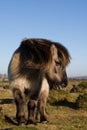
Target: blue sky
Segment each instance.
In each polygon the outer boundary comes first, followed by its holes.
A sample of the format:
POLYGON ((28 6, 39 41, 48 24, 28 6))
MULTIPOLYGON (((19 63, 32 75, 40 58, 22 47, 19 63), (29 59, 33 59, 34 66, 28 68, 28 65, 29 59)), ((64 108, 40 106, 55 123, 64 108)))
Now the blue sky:
POLYGON ((7 67, 12 55, 15 50, 19 45, 22 39, 26 37, 29 38, 33 37, 34 38, 46 38, 61 43, 68 48, 69 51, 72 58, 71 62, 67 68, 68 77, 69 76, 80 76, 87 75, 87 0, 0 0, 0 73, 7 73, 7 67))

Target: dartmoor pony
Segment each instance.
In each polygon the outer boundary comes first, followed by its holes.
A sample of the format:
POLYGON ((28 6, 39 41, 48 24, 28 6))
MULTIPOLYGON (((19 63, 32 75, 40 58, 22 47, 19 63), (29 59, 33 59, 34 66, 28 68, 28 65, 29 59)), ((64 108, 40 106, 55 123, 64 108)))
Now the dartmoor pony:
POLYGON ((49 92, 49 89, 59 89, 67 86, 67 80, 66 67, 70 61, 70 56, 67 50, 64 46, 60 44, 49 40, 43 39, 26 39, 22 41, 20 45, 14 53, 9 64, 8 71, 8 77, 10 86, 12 90, 15 101, 16 107, 16 117, 18 124, 25 123, 25 105, 27 102, 28 114, 27 124, 35 123, 35 108, 37 107, 38 110, 40 114, 40 122, 47 122, 47 118, 45 108, 46 110, 46 104, 49 92))

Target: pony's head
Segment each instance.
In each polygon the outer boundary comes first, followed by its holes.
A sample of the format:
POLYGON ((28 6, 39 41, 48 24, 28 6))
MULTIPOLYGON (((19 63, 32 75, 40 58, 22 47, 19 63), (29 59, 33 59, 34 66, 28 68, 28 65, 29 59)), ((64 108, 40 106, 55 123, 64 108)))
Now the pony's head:
POLYGON ((56 89, 60 88, 59 89, 66 87, 68 83, 68 80, 66 71, 66 67, 70 61, 70 56, 66 48, 60 44, 56 43, 55 43, 53 44, 52 44, 50 48, 51 56, 51 62, 49 62, 48 68, 49 68, 46 74, 48 81, 50 85, 50 88, 56 89))

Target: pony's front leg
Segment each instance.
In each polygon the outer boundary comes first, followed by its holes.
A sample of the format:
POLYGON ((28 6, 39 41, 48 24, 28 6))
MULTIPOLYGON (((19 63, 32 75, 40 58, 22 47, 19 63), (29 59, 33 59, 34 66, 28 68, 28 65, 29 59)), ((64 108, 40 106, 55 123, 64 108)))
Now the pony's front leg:
POLYGON ((35 119, 35 112, 36 104, 36 100, 30 99, 29 103, 28 104, 28 118, 27 125, 30 124, 36 124, 35 119))
MULTIPOLYGON (((46 79, 44 77, 42 84, 41 91, 39 96, 38 105, 37 104, 38 108, 38 109, 40 113, 40 122, 43 123, 47 123, 48 122, 47 119, 46 109, 46 105, 49 93, 49 85, 46 79)), ((37 113, 36 112, 36 114, 37 114, 37 113)))
POLYGON ((46 108, 46 104, 45 100, 42 99, 39 103, 39 107, 40 117, 40 122, 43 123, 47 123, 48 122, 47 119, 46 108))
POLYGON ((24 109, 25 105, 24 98, 22 92, 17 88, 16 87, 13 91, 14 99, 15 99, 16 109, 16 118, 19 125, 23 123, 25 123, 25 107, 24 109))

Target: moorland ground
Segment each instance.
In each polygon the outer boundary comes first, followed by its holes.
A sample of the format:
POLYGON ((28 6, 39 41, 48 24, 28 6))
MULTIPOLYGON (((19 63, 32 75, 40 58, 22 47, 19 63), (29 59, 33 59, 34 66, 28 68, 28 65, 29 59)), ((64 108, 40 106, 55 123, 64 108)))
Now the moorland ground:
MULTIPOLYGON (((66 90, 67 91, 63 90, 57 90, 59 91, 54 90, 50 91, 50 94, 48 99, 47 108, 47 113, 49 122, 46 124, 42 124, 38 121, 37 125, 30 125, 18 126, 16 121, 15 118, 15 111, 16 111, 14 102, 12 94, 10 88, 9 90, 8 80, 6 79, 2 80, 1 78, 0 81, 0 130, 87 130, 87 110, 85 107, 81 107, 81 109, 78 105, 77 102, 76 102, 79 96, 84 94, 85 92, 87 95, 87 81, 77 80, 70 80, 66 90), (83 84, 85 83, 85 89, 83 88, 79 90, 80 89, 75 90, 71 91, 74 85, 75 87, 75 85, 79 87, 80 85, 77 84, 83 84), (2 82, 3 80, 3 84, 2 82), (84 89, 84 91, 82 90, 84 89)), ((80 106, 82 106, 85 104, 81 104, 80 102, 80 106)), ((26 112, 26 118, 27 116, 27 110, 26 112)))

